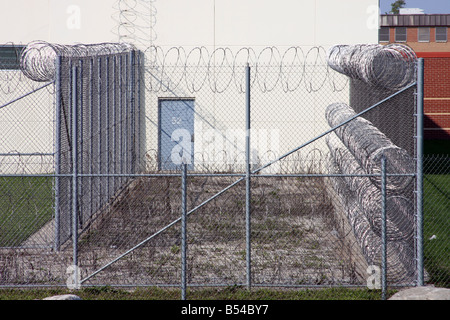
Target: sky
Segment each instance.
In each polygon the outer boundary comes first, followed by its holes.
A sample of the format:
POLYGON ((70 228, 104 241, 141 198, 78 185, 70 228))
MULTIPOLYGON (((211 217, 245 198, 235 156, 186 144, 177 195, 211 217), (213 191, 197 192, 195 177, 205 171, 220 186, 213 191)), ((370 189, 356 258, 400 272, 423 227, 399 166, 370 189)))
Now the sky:
MULTIPOLYGON (((406 3, 405 8, 418 8, 423 9, 425 14, 450 14, 450 0, 405 0, 406 3)), ((395 0, 379 0, 380 4, 380 13, 383 14, 391 10, 391 3, 395 2, 395 0)))

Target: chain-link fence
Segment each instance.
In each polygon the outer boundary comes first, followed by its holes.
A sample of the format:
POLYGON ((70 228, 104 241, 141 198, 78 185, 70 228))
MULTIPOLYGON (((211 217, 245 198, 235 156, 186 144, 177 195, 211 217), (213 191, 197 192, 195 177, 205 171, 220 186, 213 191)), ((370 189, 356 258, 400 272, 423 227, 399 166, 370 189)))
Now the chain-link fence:
POLYGON ((53 131, 54 111, 53 104, 54 88, 51 82, 35 82, 24 75, 20 70, 19 60, 24 46, 9 44, 1 46, 2 54, 0 61, 0 121, 2 129, 2 134, 0 140, 0 182, 1 195, 0 242, 2 247, 13 247, 21 245, 26 239, 43 227, 52 218, 53 198, 52 177, 44 175, 53 173, 53 131), (23 175, 32 175, 25 179, 23 175))
POLYGON ((450 169, 450 157, 442 152, 444 154, 438 154, 426 155, 424 159, 424 236, 424 264, 429 276, 428 283, 441 287, 450 288, 450 267, 448 251, 449 250, 448 233, 450 229, 448 215, 450 211, 449 202, 450 191, 449 189, 450 177, 449 173, 450 169))
MULTIPOLYGON (((13 72, 35 88, 22 90, 15 96, 4 90, 1 97, 0 121, 18 132, 14 135, 7 130, 2 136, 0 199, 3 209, 0 224, 0 285, 11 287, 31 286, 96 287, 165 287, 177 298, 186 298, 186 290, 229 287, 293 289, 335 287, 351 289, 380 290, 379 298, 386 298, 386 289, 420 285, 421 281, 448 286, 448 259, 445 255, 446 209, 445 159, 426 159, 422 190, 420 128, 417 109, 421 94, 416 75, 417 61, 409 49, 402 46, 336 46, 327 52, 322 48, 267 48, 258 53, 247 48, 234 52, 224 48, 214 50, 152 47, 142 53, 109 43, 107 53, 94 48, 50 46, 40 44, 29 46, 27 53, 38 46, 40 58, 22 58, 22 69, 13 72), (32 131, 20 115, 20 106, 36 114, 30 118, 47 123, 49 132, 32 131), (33 152, 40 152, 36 167, 22 159, 33 152), (18 149, 17 136, 34 150, 18 149), (42 92, 48 96, 47 104, 39 101, 42 92), (48 151, 38 143, 41 139, 49 145, 48 151)), ((0 85, 10 89, 12 81, 8 70, 0 85)))

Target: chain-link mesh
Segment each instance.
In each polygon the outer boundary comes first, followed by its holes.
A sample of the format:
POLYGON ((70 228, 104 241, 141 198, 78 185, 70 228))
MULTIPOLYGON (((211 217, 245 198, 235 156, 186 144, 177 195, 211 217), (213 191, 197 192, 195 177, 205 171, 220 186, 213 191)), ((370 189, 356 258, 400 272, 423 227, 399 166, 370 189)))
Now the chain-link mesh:
MULTIPOLYGON (((58 72, 61 74, 59 81, 59 99, 56 106, 58 110, 56 121, 60 124, 57 128, 56 157, 56 170, 58 174, 88 174, 92 176, 81 180, 78 186, 79 199, 77 204, 80 228, 85 228, 96 213, 107 205, 131 180, 126 174, 138 173, 141 169, 140 152, 141 143, 140 137, 143 137, 142 115, 139 94, 138 82, 139 56, 132 51, 106 55, 101 52, 97 55, 87 52, 88 57, 62 56, 58 72), (76 168, 74 168, 74 150, 76 150, 76 168), (112 177, 107 174, 122 174, 122 176, 112 177), (78 109, 74 115, 74 108, 78 109), (74 117, 78 118, 74 124, 74 117)), ((56 240, 58 247, 68 240, 72 232, 72 219, 74 186, 71 178, 57 177, 56 194, 57 200, 56 215, 58 236, 56 240)))
POLYGON ((450 158, 446 155, 434 154, 436 155, 427 155, 424 159, 424 169, 425 167, 424 179, 424 263, 429 275, 428 283, 433 284, 436 286, 450 288, 450 265, 448 253, 449 247, 448 239, 449 227, 449 218, 448 220, 450 190, 449 189, 450 158))
POLYGON ((53 191, 51 177, 22 177, 22 175, 35 174, 45 175, 53 172, 53 121, 54 117, 53 104, 54 86, 49 82, 39 83, 33 82, 22 74, 19 66, 20 56, 24 48, 18 45, 8 44, 2 46, 2 59, 0 59, 0 122, 2 134, 0 138, 0 200, 1 204, 0 221, 0 247, 15 247, 28 244, 27 239, 46 225, 52 218, 53 191))
MULTIPOLYGON (((397 72, 387 61, 394 56, 396 68, 402 63, 398 55, 381 52, 377 46, 373 72, 347 74, 338 64, 338 54, 349 55, 348 50, 326 52, 323 48, 290 48, 283 52, 276 48, 267 48, 258 53, 247 48, 234 52, 224 47, 209 53, 205 48, 165 50, 153 47, 145 51, 145 64, 138 53, 132 63, 129 51, 95 52, 82 57, 82 45, 75 51, 52 46, 56 56, 46 57, 52 64, 59 53, 61 78, 53 78, 59 69, 45 69, 49 61, 35 64, 39 76, 50 75, 50 84, 31 81, 18 70, 14 72, 33 87, 13 95, 3 92, 2 104, 21 98, 0 109, 2 122, 20 132, 23 143, 34 147, 33 151, 21 149, 11 155, 12 146, 19 147, 11 134, 4 134, 0 139, 10 146, 1 157, 0 198, 3 209, 0 224, 2 250, 0 265, 2 285, 46 285, 73 286, 73 262, 76 256, 81 286, 165 287, 175 300, 180 297, 182 275, 191 293, 210 287, 217 288, 237 286, 299 288, 343 287, 379 289, 383 249, 382 202, 386 204, 387 287, 415 286, 417 281, 416 202, 416 80, 402 78, 400 87, 387 87, 373 81, 373 75, 381 70, 388 75, 397 72), (49 99, 49 113, 39 111, 35 116, 48 124, 48 133, 33 131, 21 120, 20 103, 32 112, 42 107, 41 94, 49 99), (182 203, 182 164, 187 162, 187 204, 182 203), (78 242, 73 244, 73 208, 77 208, 78 242), (181 213, 187 211, 186 244, 184 248, 181 213), (387 159, 386 184, 381 181, 381 158, 387 159), (250 107, 250 131, 246 130, 246 105, 250 107), (250 153, 246 153, 246 134, 250 133, 250 153), (78 121, 73 122, 73 105, 78 107, 78 121), (71 153, 75 146, 78 152, 77 158, 71 153)), ((448 259, 445 255, 445 218, 446 203, 444 159, 426 159, 424 220, 426 281, 448 287, 448 259)), ((388 48, 408 54, 402 70, 409 76, 416 63, 408 50, 388 48)), ((355 68, 368 48, 358 47, 354 62, 348 55, 345 61, 355 68)), ((12 87, 9 72, 0 85, 2 89, 12 87)))

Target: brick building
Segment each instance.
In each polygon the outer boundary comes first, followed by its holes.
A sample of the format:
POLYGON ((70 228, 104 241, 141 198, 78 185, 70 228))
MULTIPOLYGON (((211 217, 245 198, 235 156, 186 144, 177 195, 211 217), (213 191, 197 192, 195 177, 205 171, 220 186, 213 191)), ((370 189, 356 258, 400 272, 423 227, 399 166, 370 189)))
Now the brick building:
POLYGON ((424 132, 425 139, 450 139, 450 42, 448 41, 450 24, 450 14, 407 14, 391 15, 389 14, 380 16, 379 44, 396 43, 402 43, 410 46, 416 53, 418 57, 424 58, 425 62, 424 79, 425 77, 424 108, 425 115, 424 132))

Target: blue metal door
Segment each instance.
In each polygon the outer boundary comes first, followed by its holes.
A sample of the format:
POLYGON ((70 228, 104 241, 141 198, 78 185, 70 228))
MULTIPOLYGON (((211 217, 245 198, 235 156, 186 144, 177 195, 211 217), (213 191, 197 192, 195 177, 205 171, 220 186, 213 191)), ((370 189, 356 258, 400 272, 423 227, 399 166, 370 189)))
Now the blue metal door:
POLYGON ((189 170, 193 170, 194 160, 194 99, 159 99, 159 166, 160 170, 179 170, 182 163, 186 163, 189 170))

